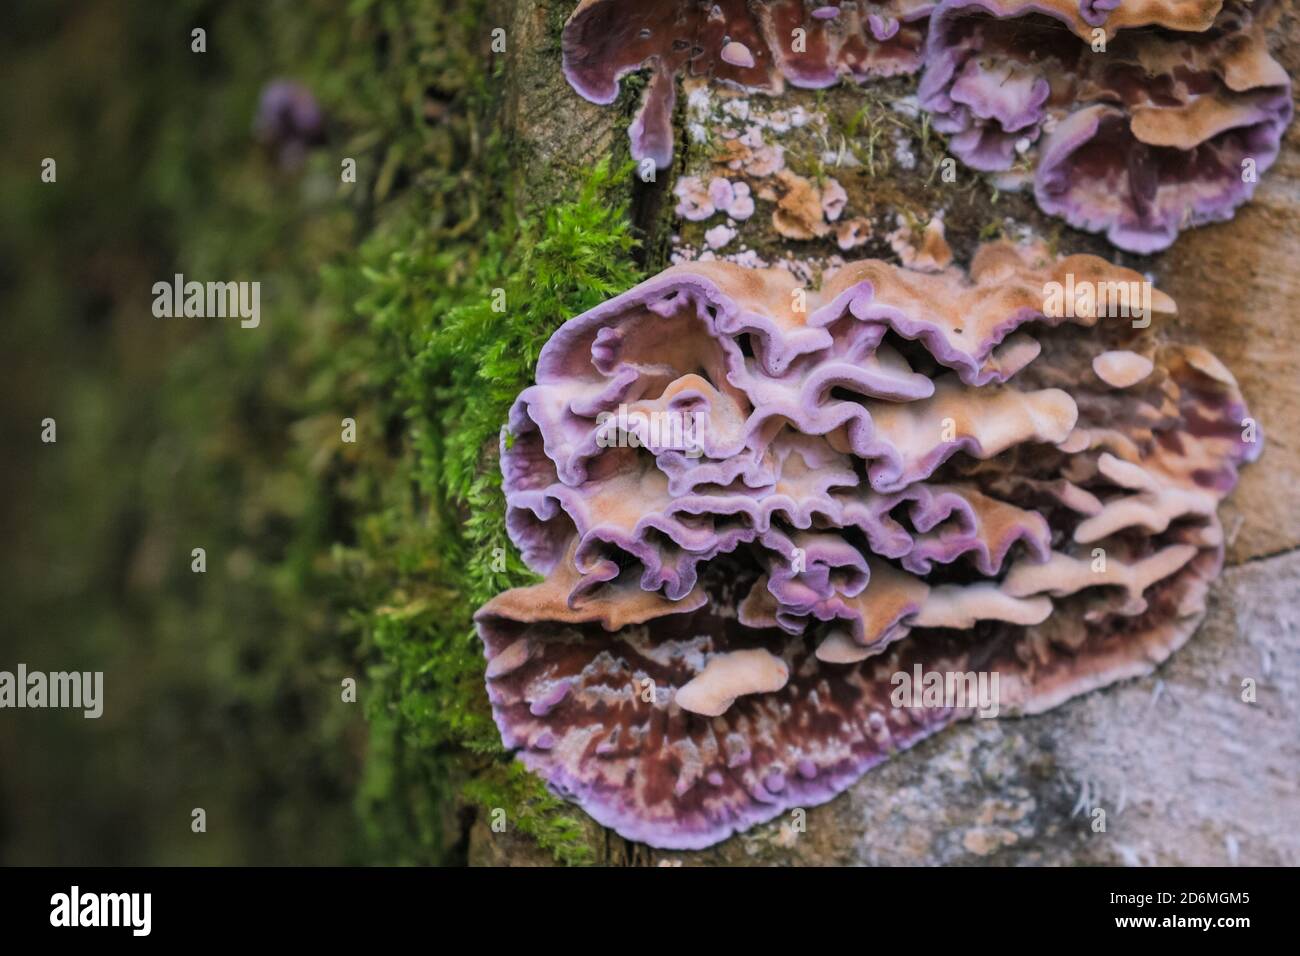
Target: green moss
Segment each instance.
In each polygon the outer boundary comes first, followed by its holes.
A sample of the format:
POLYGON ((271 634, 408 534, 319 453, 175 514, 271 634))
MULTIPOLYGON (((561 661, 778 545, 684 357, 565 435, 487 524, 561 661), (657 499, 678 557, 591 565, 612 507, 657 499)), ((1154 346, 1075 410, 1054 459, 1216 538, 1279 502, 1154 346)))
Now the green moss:
MULTIPOLYGON (((519 219, 510 217, 449 244, 415 215, 374 237, 364 248, 359 271, 365 286, 356 308, 369 322, 377 353, 376 385, 394 395, 383 415, 399 415, 405 455, 401 470, 415 497, 402 496, 370 519, 369 560, 396 578, 397 588, 367 619, 367 628, 381 663, 371 672, 378 685, 371 709, 377 735, 400 735, 403 744, 374 751, 366 805, 369 815, 385 812, 390 794, 375 791, 380 779, 407 775, 446 798, 460 781, 468 780, 465 793, 486 808, 504 808, 512 825, 531 834, 565 861, 579 862, 589 855, 574 842, 579 826, 559 812, 561 804, 505 759, 485 701, 482 651, 469 623, 473 610, 497 592, 529 578, 505 536, 503 499, 493 450, 511 402, 529 382, 539 349, 558 324, 639 280, 628 258, 633 245, 624 207, 609 203, 616 176, 603 164, 595 169, 575 200, 519 219)), ((425 841, 436 831, 423 825, 418 833, 425 841)), ((432 840, 427 848, 438 853, 447 848, 432 840)))
POLYGON ((531 379, 539 348, 562 322, 639 281, 629 256, 634 244, 625 209, 608 198, 630 169, 614 170, 598 164, 573 201, 503 223, 454 254, 415 219, 367 244, 360 269, 367 287, 357 306, 376 336, 381 375, 394 390, 389 413, 397 413, 407 441, 401 469, 414 495, 401 495, 369 519, 365 559, 396 577, 395 589, 367 617, 366 627, 380 661, 370 674, 378 686, 370 710, 377 734, 399 734, 410 751, 389 744, 371 756, 400 768, 373 766, 366 797, 371 813, 390 799, 394 772, 426 777, 431 788, 448 791, 448 781, 468 780, 463 792, 484 808, 505 808, 509 822, 570 863, 590 858, 586 848, 575 843, 582 830, 540 786, 503 755, 483 689, 483 653, 469 621, 474 609, 501 590, 531 580, 507 539, 495 447, 510 404, 531 379), (445 755, 443 763, 405 759, 421 752, 445 755), (473 272, 458 272, 469 255, 473 272))
POLYGON ((448 860, 463 851, 463 800, 480 809, 505 809, 509 827, 532 836, 564 863, 592 860, 579 820, 504 752, 485 697, 482 650, 470 620, 475 609, 501 590, 531 580, 506 536, 496 447, 510 404, 531 379, 539 349, 562 322, 640 280, 631 258, 634 242, 622 198, 631 169, 598 164, 566 199, 542 209, 520 208, 511 188, 513 143, 496 126, 504 80, 499 59, 485 55, 481 2, 390 1, 353 3, 346 55, 320 48, 318 83, 327 104, 351 129, 349 144, 362 174, 349 199, 375 223, 357 257, 329 270, 329 291, 349 329, 358 422, 384 440, 362 451, 356 468, 367 479, 352 502, 357 540, 334 555, 349 581, 369 667, 366 698, 372 736, 358 803, 379 859, 416 863, 448 860))

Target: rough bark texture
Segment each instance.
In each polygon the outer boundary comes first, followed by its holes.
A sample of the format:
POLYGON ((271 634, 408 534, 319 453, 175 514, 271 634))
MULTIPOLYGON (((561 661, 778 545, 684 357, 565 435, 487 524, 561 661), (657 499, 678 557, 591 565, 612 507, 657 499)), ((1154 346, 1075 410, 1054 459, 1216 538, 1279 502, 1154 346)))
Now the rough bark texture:
MULTIPOLYGON (((980 864, 1300 864, 1300 589, 1300 445, 1295 436, 1300 400, 1300 267, 1300 125, 1291 126, 1277 164, 1264 177, 1255 198, 1230 223, 1185 232, 1167 253, 1146 259, 1118 254, 1098 238, 1075 232, 1040 214, 1026 195, 998 195, 966 170, 954 186, 926 180, 927 168, 832 171, 850 194, 847 215, 866 215, 881 224, 895 212, 922 219, 942 207, 953 252, 963 261, 993 222, 1058 236, 1061 250, 1095 252, 1152 274, 1179 304, 1180 314, 1165 334, 1204 343, 1233 370, 1266 437, 1266 449, 1222 511, 1231 542, 1227 570, 1212 591, 1210 615, 1189 644, 1153 675, 1084 696, 1040 717, 973 722, 958 726, 872 771, 846 794, 808 812, 804 833, 779 820, 700 853, 661 853, 603 833, 604 862, 617 865, 980 864), (1257 682, 1257 702, 1242 702, 1242 681, 1257 682), (1096 809, 1105 813, 1105 832, 1095 831, 1096 809)), ((520 182, 533 195, 549 195, 601 155, 627 156, 625 129, 635 102, 626 91, 616 107, 593 107, 569 89, 560 72, 558 32, 571 3, 508 4, 512 35, 527 37, 518 68, 507 72, 520 182)), ((666 264, 673 230, 698 247, 703 227, 671 220, 671 190, 679 173, 707 173, 713 146, 689 144, 679 96, 676 165, 651 184, 629 184, 651 272, 666 264)), ((880 83, 871 94, 844 85, 820 94, 790 90, 778 105, 822 110, 843 130, 869 94, 884 104, 914 91, 915 80, 880 83)), ((770 206, 761 205, 741 238, 765 258, 823 258, 837 252, 832 239, 790 243, 770 229, 770 206)), ((520 836, 494 834, 482 823, 471 836, 471 863, 543 866, 551 860, 520 836)), ((1293 76, 1300 75, 1300 29, 1294 0, 1287 1, 1273 52, 1293 76)), ((894 258, 878 225, 872 241, 844 256, 894 258)), ((806 177, 818 174, 794 146, 789 165, 806 177)))

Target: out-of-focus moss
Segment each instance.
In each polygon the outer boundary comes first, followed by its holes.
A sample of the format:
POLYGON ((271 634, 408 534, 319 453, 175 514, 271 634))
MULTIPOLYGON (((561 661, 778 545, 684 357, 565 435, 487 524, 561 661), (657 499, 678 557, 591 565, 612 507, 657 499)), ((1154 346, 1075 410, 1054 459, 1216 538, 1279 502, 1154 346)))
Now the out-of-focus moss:
MULTIPOLYGON (((371 858, 355 821, 352 801, 367 738, 361 706, 341 701, 340 681, 361 674, 350 587, 329 562, 329 548, 352 535, 347 503, 359 478, 340 447, 335 397, 348 393, 349 364, 338 351, 347 337, 316 279, 323 264, 348 255, 362 231, 356 215, 336 198, 338 176, 325 154, 294 177, 280 173, 249 136, 258 91, 269 77, 297 68, 299 51, 280 32, 290 4, 17 3, 6 10, 5 88, 0 189, 4 351, 11 359, 3 380, 5 487, 3 598, 6 621, 1 666, 105 671, 104 717, 93 721, 69 712, 7 712, 0 724, 0 854, 7 863, 353 863, 371 858), (157 319, 151 314, 152 284, 178 272, 195 279, 262 281, 262 326, 246 330, 230 319, 157 319), (209 34, 206 54, 190 52, 190 30, 201 25, 209 34), (40 162, 46 155, 57 160, 57 182, 40 182, 40 162), (40 443, 40 420, 56 419, 58 443, 40 443), (207 572, 193 573, 191 550, 205 548, 207 572), (207 833, 191 831, 191 810, 207 813, 207 833), (329 431, 304 428, 316 418, 334 421, 329 431)), ((301 12, 326 29, 346 31, 317 5, 301 12)))
POLYGON ((19 357, 0 386, 6 454, 3 593, 11 633, 1 665, 106 671, 103 719, 29 711, 0 723, 0 857, 7 862, 166 863, 456 862, 470 813, 494 808, 566 863, 593 858, 576 817, 503 753, 484 698, 481 651, 469 620, 479 602, 528 576, 506 539, 495 446, 509 403, 530 378, 539 347, 561 321, 638 280, 614 172, 600 165, 569 201, 530 212, 510 195, 509 142, 495 126, 499 85, 479 0, 396 0, 51 4, 19 0, 2 54, 7 83, 0 119, 13 134, 0 164, 0 276, 6 353, 19 357), (280 75, 306 82, 328 113, 329 139, 299 171, 284 172, 250 135, 259 90, 280 75), (179 272, 196 279, 262 281, 263 324, 255 331, 221 319, 156 319, 150 311, 152 284, 179 272), (42 157, 58 158, 58 183, 39 182, 42 157), (57 418, 58 443, 41 445, 38 423, 57 418), (341 701, 343 678, 358 678, 359 704, 341 701), (191 808, 207 810, 208 833, 191 833, 191 808), (190 30, 207 30, 207 53, 190 52, 190 30), (207 573, 190 571, 193 547, 206 549, 207 573), (356 419, 357 442, 341 442, 341 419, 356 419), (339 182, 343 159, 356 160, 357 182, 339 182), (494 289, 504 290, 505 312, 492 310, 494 289))

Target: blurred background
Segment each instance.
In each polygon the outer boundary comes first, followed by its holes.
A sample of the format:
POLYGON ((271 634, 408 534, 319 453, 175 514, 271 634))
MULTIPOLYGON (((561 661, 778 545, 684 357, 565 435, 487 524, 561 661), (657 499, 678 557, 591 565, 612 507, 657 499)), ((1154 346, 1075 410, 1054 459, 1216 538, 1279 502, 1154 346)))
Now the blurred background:
POLYGON ((98 721, 73 710, 0 710, 0 862, 5 864, 278 863, 442 862, 456 859, 456 833, 443 833, 441 808, 398 820, 416 801, 393 801, 399 737, 375 688, 382 675, 360 607, 373 603, 354 520, 393 451, 384 436, 401 414, 385 408, 383 376, 372 376, 350 258, 375 219, 374 207, 407 173, 378 150, 407 134, 408 162, 442 142, 442 133, 416 123, 422 90, 409 78, 438 64, 415 65, 418 16, 437 4, 159 0, 9 0, 0 30, 0 332, 8 365, 0 381, 0 621, 0 669, 104 671, 105 706, 98 721), (261 326, 251 331, 230 318, 155 319, 151 286, 176 274, 201 280, 261 281, 261 326), (339 152, 344 145, 362 166, 358 183, 341 183, 339 152), (341 444, 340 421, 357 417, 365 442, 341 444), (362 685, 359 703, 343 702, 340 683, 350 676, 362 685), (191 831, 192 809, 206 810, 206 834, 191 831), (205 548, 207 572, 191 571, 191 551, 205 548), (57 442, 39 440, 45 418, 56 420, 57 442), (56 159, 56 182, 41 182, 42 161, 56 159), (414 45, 395 51, 389 38, 399 29, 414 45), (206 50, 195 51, 195 29, 204 30, 206 50))

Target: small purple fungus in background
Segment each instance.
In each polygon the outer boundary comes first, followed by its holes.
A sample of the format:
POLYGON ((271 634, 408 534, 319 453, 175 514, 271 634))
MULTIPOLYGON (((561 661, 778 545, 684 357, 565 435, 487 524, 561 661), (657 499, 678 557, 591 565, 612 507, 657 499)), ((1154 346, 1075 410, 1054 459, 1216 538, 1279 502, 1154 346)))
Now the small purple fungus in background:
POLYGON ((272 152, 280 168, 291 171, 302 168, 308 149, 325 141, 325 123, 323 111, 311 91, 299 82, 281 79, 269 82, 261 92, 254 124, 254 133, 258 141, 272 152))

